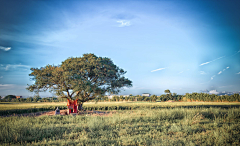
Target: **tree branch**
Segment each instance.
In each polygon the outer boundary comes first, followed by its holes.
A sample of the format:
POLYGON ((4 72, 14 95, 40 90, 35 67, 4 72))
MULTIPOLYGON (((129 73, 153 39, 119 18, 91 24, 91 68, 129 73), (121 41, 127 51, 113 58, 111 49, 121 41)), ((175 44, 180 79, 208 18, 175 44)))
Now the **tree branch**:
POLYGON ((73 100, 70 94, 69 95, 69 90, 67 88, 67 94, 69 98, 69 99, 73 100))
POLYGON ((71 97, 72 97, 75 92, 72 92, 71 97))

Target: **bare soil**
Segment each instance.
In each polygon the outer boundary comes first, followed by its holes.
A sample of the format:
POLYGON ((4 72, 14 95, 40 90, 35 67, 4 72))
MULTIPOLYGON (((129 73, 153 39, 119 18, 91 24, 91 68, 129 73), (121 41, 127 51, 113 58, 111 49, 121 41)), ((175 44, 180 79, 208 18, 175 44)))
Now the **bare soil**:
MULTIPOLYGON (((85 116, 112 116, 113 113, 116 113, 116 111, 91 111, 87 110, 85 111, 81 111, 76 114, 76 115, 85 116)), ((49 116, 53 116, 55 115, 55 111, 45 111, 43 112, 29 113, 21 114, 7 115, 10 116, 34 116, 32 117, 44 116, 48 115, 49 116)), ((64 115, 68 116, 67 109, 65 110, 60 110, 60 115, 64 115)))

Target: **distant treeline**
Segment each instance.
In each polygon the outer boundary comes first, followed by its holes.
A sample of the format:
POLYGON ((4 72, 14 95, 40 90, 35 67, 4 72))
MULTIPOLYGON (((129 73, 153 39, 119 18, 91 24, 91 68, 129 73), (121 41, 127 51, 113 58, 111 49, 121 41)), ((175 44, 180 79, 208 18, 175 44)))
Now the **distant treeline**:
MULTIPOLYGON (((221 96, 213 94, 201 93, 187 93, 184 95, 178 95, 175 93, 171 94, 171 93, 167 94, 163 94, 160 96, 153 95, 149 97, 137 95, 138 96, 132 96, 126 97, 120 96, 115 96, 110 100, 113 101, 121 101, 125 100, 132 101, 150 101, 154 102, 159 101, 167 101, 171 100, 176 101, 197 101, 214 102, 240 102, 240 96, 239 94, 227 95, 221 95, 221 96)), ((106 98, 105 100, 107 100, 106 98)))
POLYGON ((213 94, 201 93, 190 93, 192 94, 186 93, 186 96, 185 94, 183 100, 188 101, 205 101, 220 102, 240 102, 240 96, 239 94, 227 95, 221 95, 221 96, 213 94))
POLYGON ((105 100, 112 101, 148 101, 152 102, 161 101, 176 100, 176 101, 181 100, 183 96, 182 95, 178 95, 174 93, 172 96, 172 94, 168 94, 159 96, 155 95, 151 95, 150 97, 138 95, 137 96, 133 96, 131 95, 127 97, 121 96, 113 96, 112 99, 108 99, 107 95, 104 100, 107 101, 105 100))
MULTIPOLYGON (((187 93, 184 95, 178 95, 175 93, 170 93, 166 94, 163 94, 160 96, 153 95, 149 97, 145 96, 138 95, 136 96, 131 95, 127 97, 121 96, 113 96, 111 99, 107 96, 100 96, 88 102, 97 102, 95 101, 101 102, 105 102, 110 101, 108 102, 115 101, 136 101, 155 102, 157 101, 162 102, 171 100, 174 101, 190 101, 188 102, 195 101, 215 102, 240 102, 240 96, 239 94, 227 95, 221 95, 221 96, 213 94, 201 93, 187 93)), ((17 97, 13 95, 9 95, 4 98, 0 100, 0 102, 62 102, 67 101, 66 98, 48 97, 42 98, 39 96, 30 97, 26 98, 15 98, 17 97)))
POLYGON ((68 100, 64 98, 50 97, 41 98, 40 96, 37 96, 25 98, 16 98, 16 96, 12 95, 7 95, 9 96, 5 96, 2 100, 1 98, 0 102, 61 102, 66 101, 68 100))

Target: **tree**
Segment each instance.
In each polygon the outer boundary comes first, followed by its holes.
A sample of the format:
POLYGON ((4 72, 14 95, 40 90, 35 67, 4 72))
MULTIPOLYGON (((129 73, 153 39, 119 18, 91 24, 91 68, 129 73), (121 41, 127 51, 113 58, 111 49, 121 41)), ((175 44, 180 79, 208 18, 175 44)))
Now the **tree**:
POLYGON ((41 100, 40 96, 39 95, 35 95, 33 98, 33 102, 37 102, 41 100))
POLYGON ((169 89, 168 89, 164 91, 166 94, 170 94, 171 93, 169 89))
POLYGON ((168 89, 164 91, 167 95, 166 96, 166 100, 172 100, 172 96, 170 90, 168 89))
POLYGON ((109 101, 108 96, 104 96, 103 99, 104 101, 108 101, 108 99, 109 101))
POLYGON ((163 94, 159 97, 159 100, 164 101, 165 101, 169 100, 167 96, 163 94))
POLYGON ((134 96, 129 96, 129 101, 134 101, 136 97, 134 96))
POLYGON ((93 54, 83 54, 83 56, 74 58, 73 57, 69 58, 62 62, 62 64, 58 66, 50 65, 40 68, 31 68, 31 74, 29 74, 35 82, 33 85, 29 85, 26 89, 32 92, 41 92, 49 90, 49 91, 57 93, 55 94, 69 100, 77 100, 79 109, 81 108, 83 103, 105 94, 107 92, 114 94, 119 93, 122 87, 131 87, 133 82, 124 77, 125 71, 114 64, 112 60, 108 58, 104 57, 98 57, 93 54))
POLYGON ((14 95, 8 95, 4 97, 4 100, 8 102, 11 102, 13 100, 11 99, 16 99, 16 96, 14 95))
POLYGON ((153 95, 149 98, 151 98, 151 101, 156 102, 157 98, 157 96, 155 95, 153 95))
POLYGON ((122 95, 120 96, 119 97, 119 101, 123 101, 124 97, 122 95))
POLYGON ((27 99, 26 97, 26 102, 32 102, 33 100, 33 98, 32 97, 28 97, 27 99))
POLYGON ((177 95, 178 97, 177 93, 173 93, 172 96, 172 100, 176 100, 175 101, 177 100, 177 95))
POLYGON ((127 96, 124 98, 126 102, 127 101, 128 101, 130 96, 127 96))

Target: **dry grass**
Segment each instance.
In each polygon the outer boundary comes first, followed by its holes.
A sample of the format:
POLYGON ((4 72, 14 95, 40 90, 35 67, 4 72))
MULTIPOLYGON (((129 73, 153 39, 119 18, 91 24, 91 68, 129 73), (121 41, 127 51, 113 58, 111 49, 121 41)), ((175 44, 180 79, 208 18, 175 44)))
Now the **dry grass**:
POLYGON ((53 116, 21 117, 15 116, 0 118, 0 145, 66 145, 239 145, 240 137, 239 138, 240 130, 239 126, 240 118, 240 109, 238 108, 223 109, 219 108, 175 108, 171 109, 157 109, 151 110, 147 109, 126 111, 118 111, 112 114, 110 111, 93 113, 91 114, 86 112, 85 116, 53 116), (97 116, 98 113, 100 115, 104 113, 109 113, 109 116, 97 116))
MULTIPOLYGON (((229 106, 233 105, 234 106, 240 106, 240 102, 96 102, 98 103, 92 102, 87 102, 82 105, 84 106, 105 106, 109 105, 114 106, 140 106, 142 107, 154 105, 175 107, 176 106, 199 106, 203 105, 214 106, 225 106, 223 105, 229 106)), ((31 103, 19 103, 5 102, 1 102, 0 105, 0 110, 4 110, 21 109, 40 108, 44 107, 45 106, 65 106, 68 104, 65 102, 49 102, 31 103)))

